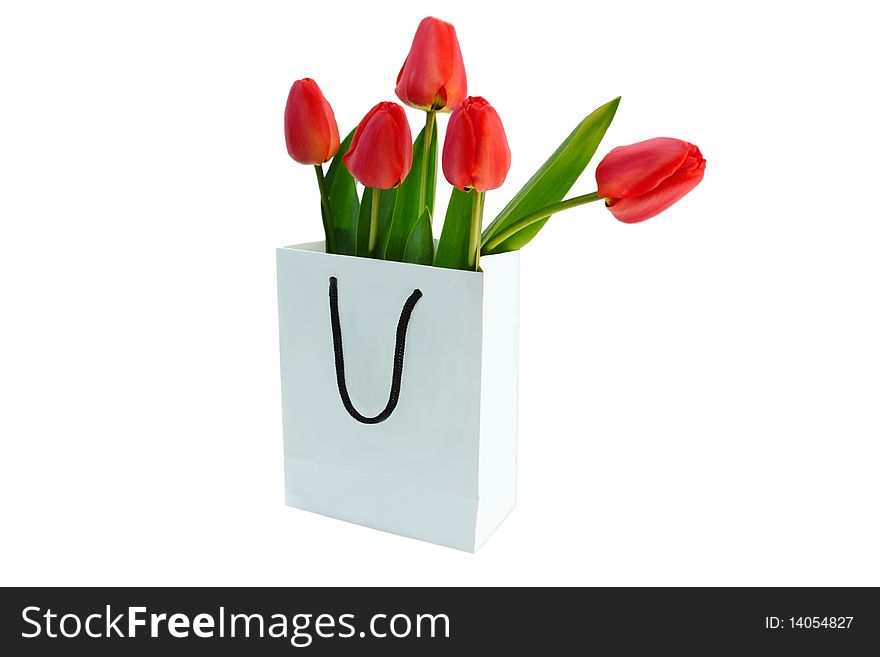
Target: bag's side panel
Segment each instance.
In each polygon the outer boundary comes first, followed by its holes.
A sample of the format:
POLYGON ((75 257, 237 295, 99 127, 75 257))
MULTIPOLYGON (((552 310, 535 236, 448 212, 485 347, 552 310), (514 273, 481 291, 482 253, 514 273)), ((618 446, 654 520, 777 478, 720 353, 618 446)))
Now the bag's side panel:
POLYGON ((479 469, 479 505, 475 535, 475 549, 479 547, 500 524, 515 506, 516 500, 518 369, 519 329, 519 253, 515 251, 481 258, 484 275, 482 331, 482 376, 479 469))

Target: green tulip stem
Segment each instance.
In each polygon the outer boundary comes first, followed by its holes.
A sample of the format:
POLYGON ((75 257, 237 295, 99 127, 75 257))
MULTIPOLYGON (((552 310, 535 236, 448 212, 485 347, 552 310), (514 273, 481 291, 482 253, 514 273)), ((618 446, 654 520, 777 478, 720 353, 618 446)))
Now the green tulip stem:
POLYGON ((483 213, 485 192, 479 192, 472 189, 472 205, 471 228, 468 255, 468 269, 479 272, 480 241, 482 226, 482 217, 483 213))
POLYGON ((519 231, 552 215, 563 210, 594 202, 600 199, 597 191, 589 194, 571 198, 542 208, 527 215, 495 235, 487 236, 482 247, 482 252, 487 254, 519 231))
POLYGON ((332 217, 326 183, 322 165, 315 165, 315 169, 318 181, 321 198, 322 214, 322 218, 325 234, 325 253, 337 253, 335 230, 332 217))
POLYGON ((371 196, 371 206, 368 245, 368 254, 371 258, 375 256, 375 252, 378 233, 378 222, 380 206, 380 197, 381 189, 373 188, 371 196))
MULTIPOLYGON (((428 182, 427 178, 428 172, 428 162, 431 151, 431 145, 436 122, 436 112, 429 109, 426 113, 426 118, 423 142, 422 146, 421 175, 421 183, 419 199, 419 209, 418 214, 422 213, 426 207, 428 195, 428 182)), ((429 216, 433 217, 433 208, 429 208, 431 212, 429 216)))

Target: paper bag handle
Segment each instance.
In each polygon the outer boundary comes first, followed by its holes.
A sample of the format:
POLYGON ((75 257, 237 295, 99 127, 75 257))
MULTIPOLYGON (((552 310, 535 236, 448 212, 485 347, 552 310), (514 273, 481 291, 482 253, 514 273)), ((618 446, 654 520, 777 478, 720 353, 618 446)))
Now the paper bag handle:
POLYGON ((347 412, 357 421, 366 424, 376 424, 388 419, 395 409, 399 399, 402 376, 406 335, 409 321, 416 304, 423 295, 419 289, 415 289, 406 301, 401 312, 397 327, 391 387, 387 404, 379 414, 373 417, 367 417, 358 412, 352 403, 346 386, 344 360, 341 330, 339 317, 337 279, 331 276, 329 280, 329 299, 337 384, 341 400, 347 412))

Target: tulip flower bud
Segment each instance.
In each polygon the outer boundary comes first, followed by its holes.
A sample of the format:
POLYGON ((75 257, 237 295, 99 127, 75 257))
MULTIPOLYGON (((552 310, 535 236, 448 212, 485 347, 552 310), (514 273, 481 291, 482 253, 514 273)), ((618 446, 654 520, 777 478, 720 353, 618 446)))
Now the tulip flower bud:
POLYGON ((297 81, 292 85, 285 110, 285 136, 288 153, 296 161, 303 164, 319 165, 331 159, 338 151, 340 142, 337 123, 332 109, 314 80, 308 78, 297 81))
POLYGON ((668 208, 684 196, 698 184, 703 176, 706 162, 697 146, 681 140, 669 138, 656 138, 611 150, 597 167, 596 174, 599 196, 605 198, 607 207, 618 220, 625 223, 637 223, 653 217, 668 208))
POLYGON ((389 189, 399 186, 409 173, 412 165, 412 138, 405 112, 401 106, 392 102, 381 102, 371 109, 356 128, 349 150, 342 158, 351 175, 366 187, 377 189, 389 189))
POLYGON ((481 192, 497 188, 504 182, 511 163, 511 155, 503 125, 496 111, 483 97, 468 97, 453 110, 448 124, 443 151, 442 166, 445 177, 454 186, 463 191, 475 190, 481 192))
POLYGON ((467 92, 467 81, 462 57, 454 26, 431 16, 421 21, 416 33, 409 53, 399 73, 395 92, 404 103, 414 108, 426 110, 438 110, 454 106, 464 98, 467 92))

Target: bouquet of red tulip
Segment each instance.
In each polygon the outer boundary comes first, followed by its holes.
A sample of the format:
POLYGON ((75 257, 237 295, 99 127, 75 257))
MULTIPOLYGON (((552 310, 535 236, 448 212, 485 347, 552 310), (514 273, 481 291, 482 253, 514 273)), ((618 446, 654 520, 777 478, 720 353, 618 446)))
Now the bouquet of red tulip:
POLYGON ((407 105, 425 111, 425 126, 414 143, 403 107, 393 102, 379 102, 341 143, 332 108, 313 79, 303 79, 292 84, 285 112, 285 133, 288 152, 295 161, 315 166, 320 190, 326 252, 360 256, 457 269, 479 270, 479 256, 520 249, 558 212, 601 199, 617 220, 636 224, 664 211, 701 181, 706 163, 697 147, 679 139, 656 138, 611 150, 596 168, 597 192, 564 199, 593 157, 618 108, 619 97, 599 107, 580 122, 575 129, 487 227, 481 228, 485 192, 502 186, 512 159, 499 113, 483 97, 468 97, 464 64, 453 25, 429 16, 419 24, 411 49, 397 78, 396 95, 407 105), (451 110, 442 152, 442 171, 453 188, 437 249, 432 238, 438 150, 436 114, 451 110), (365 187, 359 196, 356 181, 365 187))

